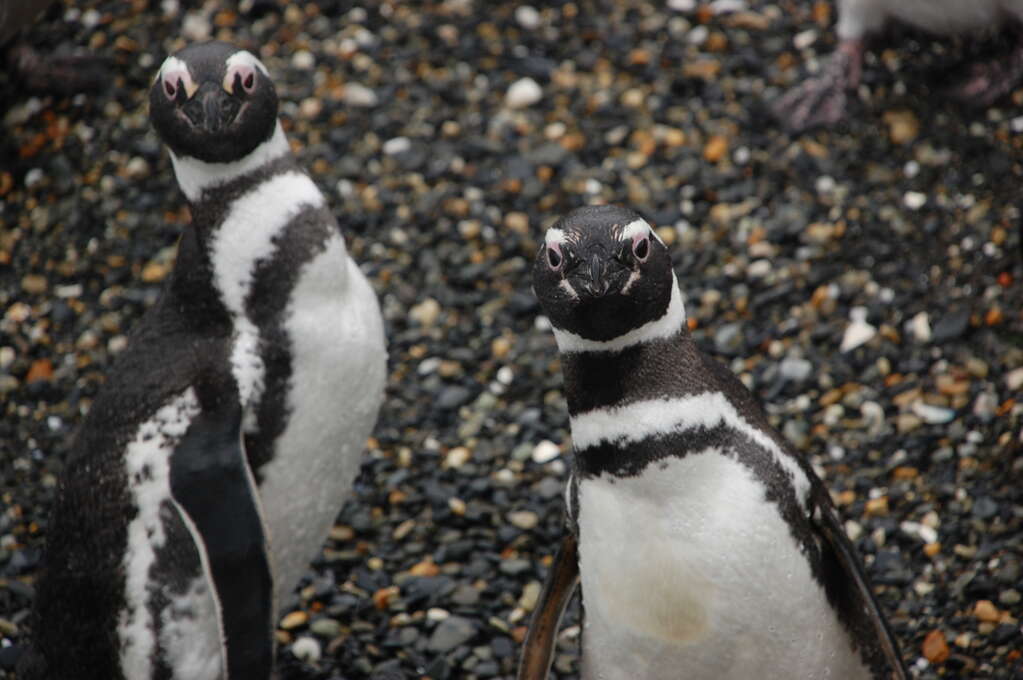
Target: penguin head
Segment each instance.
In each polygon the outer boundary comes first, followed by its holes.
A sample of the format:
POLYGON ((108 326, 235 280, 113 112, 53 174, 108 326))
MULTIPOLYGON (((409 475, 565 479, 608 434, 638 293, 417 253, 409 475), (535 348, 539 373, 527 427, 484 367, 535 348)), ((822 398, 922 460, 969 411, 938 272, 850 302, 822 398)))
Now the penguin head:
POLYGON ((213 163, 225 163, 241 160, 273 135, 277 123, 278 99, 267 69, 252 53, 222 42, 214 41, 189 46, 164 60, 150 90, 150 118, 157 133, 174 154, 213 163))
POLYGON ((533 267, 533 288, 545 313, 555 328, 591 341, 604 342, 618 338, 664 316, 667 312, 675 285, 670 257, 666 247, 647 222, 631 210, 617 206, 589 206, 574 210, 557 221, 546 233, 533 267))

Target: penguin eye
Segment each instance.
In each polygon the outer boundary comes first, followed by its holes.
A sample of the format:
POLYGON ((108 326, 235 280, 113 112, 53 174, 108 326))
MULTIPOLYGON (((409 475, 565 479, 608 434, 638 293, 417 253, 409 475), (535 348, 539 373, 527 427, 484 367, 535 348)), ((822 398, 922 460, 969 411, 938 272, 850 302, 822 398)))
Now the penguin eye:
POLYGON ((246 92, 252 93, 255 83, 255 77, 253 72, 249 72, 242 82, 242 85, 246 92))
POLYGON ((648 236, 645 235, 641 237, 634 238, 632 248, 633 254, 639 262, 645 262, 649 255, 650 249, 649 240, 648 236))
POLYGON ((547 245, 546 250, 546 257, 549 268, 553 271, 559 271, 564 262, 564 258, 558 243, 552 243, 547 245))
POLYGON ((177 86, 170 80, 164 77, 163 82, 163 87, 166 97, 171 100, 175 99, 177 92, 177 86))

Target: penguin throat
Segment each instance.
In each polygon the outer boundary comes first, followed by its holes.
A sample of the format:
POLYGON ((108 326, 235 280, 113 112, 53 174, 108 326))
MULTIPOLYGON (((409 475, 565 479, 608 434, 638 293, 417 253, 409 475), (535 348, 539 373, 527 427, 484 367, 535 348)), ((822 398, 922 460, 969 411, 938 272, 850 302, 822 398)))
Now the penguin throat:
POLYGON ((280 122, 278 119, 273 135, 246 156, 236 161, 225 163, 210 163, 187 156, 178 156, 173 151, 169 151, 176 178, 181 189, 190 203, 197 203, 205 190, 224 184, 238 177, 258 169, 285 154, 290 152, 290 147, 280 122))
POLYGON ((684 306, 676 275, 672 272, 672 288, 669 305, 663 315, 617 337, 606 340, 593 340, 557 327, 552 328, 560 353, 581 352, 619 351, 628 347, 673 336, 685 325, 686 319, 684 306))

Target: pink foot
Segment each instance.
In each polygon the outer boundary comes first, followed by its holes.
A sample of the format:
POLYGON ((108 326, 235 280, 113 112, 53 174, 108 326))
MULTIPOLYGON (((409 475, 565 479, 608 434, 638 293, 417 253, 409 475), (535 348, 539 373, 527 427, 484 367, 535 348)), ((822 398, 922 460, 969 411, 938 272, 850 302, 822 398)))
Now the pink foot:
POLYGON ((970 69, 970 74, 966 80, 948 90, 949 95, 970 105, 980 108, 989 106, 1012 90, 1023 81, 1023 32, 1021 32, 1018 44, 1008 56, 988 62, 974 64, 970 69))
POLYGON ((789 132, 797 133, 813 127, 831 125, 845 118, 848 92, 859 84, 862 66, 863 45, 861 40, 844 40, 829 58, 820 72, 791 89, 771 106, 775 116, 789 132))

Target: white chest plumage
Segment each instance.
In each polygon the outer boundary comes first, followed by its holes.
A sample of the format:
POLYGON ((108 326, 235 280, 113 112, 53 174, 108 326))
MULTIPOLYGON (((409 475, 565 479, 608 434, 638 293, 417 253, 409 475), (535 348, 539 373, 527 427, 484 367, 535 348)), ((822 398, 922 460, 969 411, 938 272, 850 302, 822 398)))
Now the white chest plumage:
POLYGON ((275 588, 279 607, 294 587, 328 531, 357 474, 362 452, 382 401, 386 358, 382 322, 375 294, 356 264, 347 256, 342 238, 336 235, 318 257, 304 266, 285 313, 285 327, 291 340, 292 373, 287 396, 288 424, 275 446, 274 459, 263 468, 260 492, 275 564, 275 588))
MULTIPOLYGON (((275 396, 285 425, 273 444, 270 460, 259 471, 259 493, 274 566, 275 600, 280 610, 323 540, 358 471, 361 454, 381 403, 386 376, 386 353, 383 326, 376 295, 355 262, 349 256, 342 236, 330 217, 309 217, 310 212, 325 207, 325 199, 309 176, 295 169, 271 176, 248 189, 229 205, 211 243, 210 260, 214 269, 214 282, 235 328, 231 365, 244 409, 244 432, 259 437, 257 412, 269 389, 285 392, 275 396), (291 287, 279 317, 281 335, 273 336, 288 356, 290 371, 284 384, 272 384, 263 358, 268 338, 251 316, 251 306, 265 302, 251 299, 259 269, 288 249, 290 237, 314 240, 325 234, 320 245, 303 254, 294 251, 280 260, 281 266, 298 269, 288 279, 291 287), (294 232, 296 219, 321 221, 301 228, 311 232, 294 232)), ((288 153, 288 146, 279 123, 274 137, 236 168, 214 167, 189 159, 176 159, 175 169, 181 189, 195 201, 205 190, 252 171, 288 153)))
POLYGON ((916 28, 940 35, 952 35, 968 32, 995 28, 1007 18, 1023 19, 1023 1, 1014 0, 841 0, 839 6, 838 35, 844 38, 854 38, 880 30, 890 18, 898 20, 916 28))
POLYGON ((606 476, 581 481, 579 489, 579 541, 581 585, 586 616, 583 643, 584 679, 614 680, 641 677, 653 680, 754 678, 870 678, 829 604, 776 506, 765 498, 765 489, 749 469, 721 450, 712 448, 650 467, 637 477, 612 479, 606 476))
MULTIPOLYGON (((274 564, 276 602, 280 609, 324 538, 358 470, 362 449, 373 425, 382 398, 386 360, 382 323, 375 294, 347 252, 342 236, 332 227, 322 249, 306 263, 289 263, 299 268, 281 317, 291 369, 283 397, 286 427, 274 444, 272 460, 261 469, 260 496, 274 564)), ((258 435, 255 413, 267 387, 261 354, 263 337, 247 311, 257 267, 271 258, 282 245, 288 227, 299 213, 324 206, 324 198, 310 178, 299 172, 285 172, 254 187, 231 205, 212 246, 216 285, 236 327, 231 366, 246 409, 246 432, 258 435)))

